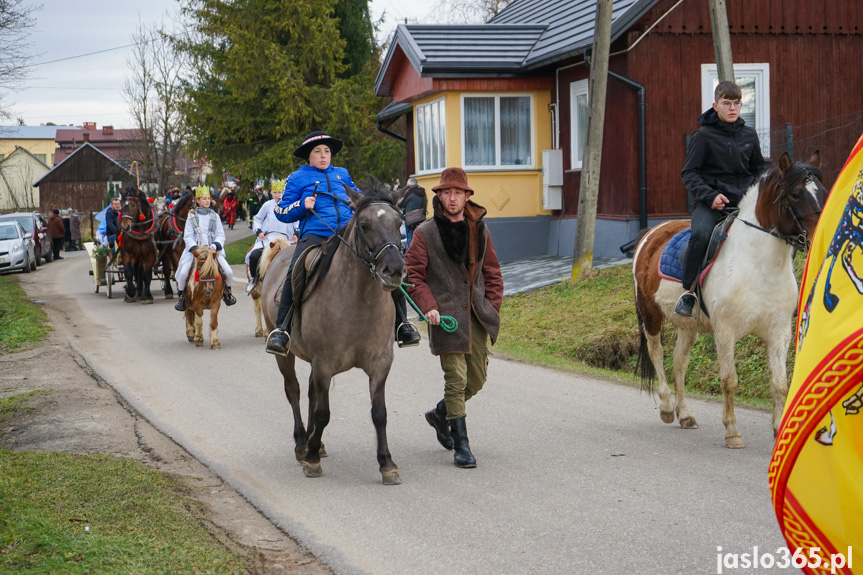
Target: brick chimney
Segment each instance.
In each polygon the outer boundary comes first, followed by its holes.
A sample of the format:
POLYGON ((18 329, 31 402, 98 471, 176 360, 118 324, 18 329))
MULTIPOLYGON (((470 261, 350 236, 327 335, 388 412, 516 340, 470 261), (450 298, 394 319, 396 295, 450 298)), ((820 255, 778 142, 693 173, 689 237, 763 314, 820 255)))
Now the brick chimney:
POLYGON ((114 131, 114 129, 112 125, 104 125, 102 129, 102 135, 107 136, 113 135, 114 131))
POLYGON ((90 141, 89 140, 90 135, 88 132, 84 132, 83 135, 83 140, 85 143, 90 141))
POLYGON ((83 128, 86 129, 92 130, 96 130, 96 122, 84 122, 83 124, 83 128))

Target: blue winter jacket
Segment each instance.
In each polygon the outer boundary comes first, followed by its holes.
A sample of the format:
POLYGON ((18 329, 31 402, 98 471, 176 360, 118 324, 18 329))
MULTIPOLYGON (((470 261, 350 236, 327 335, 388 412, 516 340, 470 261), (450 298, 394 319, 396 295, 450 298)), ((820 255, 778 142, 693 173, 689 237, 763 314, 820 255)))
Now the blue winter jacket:
POLYGON ((350 201, 342 184, 346 184, 355 191, 361 193, 355 185, 346 169, 330 166, 325 171, 306 165, 301 167, 288 178, 282 200, 274 209, 274 213, 280 222, 298 222, 298 237, 302 238, 305 234, 313 234, 325 237, 332 236, 335 231, 345 226, 353 215, 353 211, 346 202, 350 201), (320 218, 303 207, 305 199, 317 192, 314 210, 320 218))

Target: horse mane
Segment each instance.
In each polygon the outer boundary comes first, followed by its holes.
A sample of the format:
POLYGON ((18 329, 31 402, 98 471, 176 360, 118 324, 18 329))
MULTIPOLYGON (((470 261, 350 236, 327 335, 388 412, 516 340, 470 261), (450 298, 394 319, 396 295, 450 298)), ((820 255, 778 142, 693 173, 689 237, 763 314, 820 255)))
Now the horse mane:
POLYGON ((216 277, 218 274, 218 264, 216 259, 213 255, 213 251, 206 247, 206 260, 201 265, 199 273, 199 278, 205 278, 216 277))
POLYGON ((263 250, 263 252, 258 264, 258 274, 259 282, 262 282, 266 274, 270 264, 275 257, 281 250, 286 248, 290 245, 288 239, 279 237, 271 242, 267 242, 263 250), (274 244, 271 248, 271 243, 274 244))
POLYGON ((193 194, 192 192, 185 192, 171 208, 171 214, 177 215, 181 212, 183 208, 189 201, 192 198, 193 194))
MULTIPOLYGON (((354 216, 351 220, 339 233, 346 237, 355 225, 357 215, 368 206, 374 202, 385 202, 395 207, 395 204, 392 199, 392 195, 388 187, 371 175, 363 186, 362 198, 352 207, 354 211, 354 216)), ((333 259, 341 243, 337 235, 333 235, 324 243, 319 270, 319 279, 322 280, 326 275, 330 268, 333 259)))
POLYGON ((759 187, 758 202, 756 206, 756 217, 761 224, 768 228, 774 228, 777 224, 777 211, 773 207, 785 190, 791 189, 810 177, 814 177, 823 183, 823 174, 819 167, 805 162, 792 160, 784 175, 779 166, 781 158, 771 162, 768 168, 753 185, 759 187))

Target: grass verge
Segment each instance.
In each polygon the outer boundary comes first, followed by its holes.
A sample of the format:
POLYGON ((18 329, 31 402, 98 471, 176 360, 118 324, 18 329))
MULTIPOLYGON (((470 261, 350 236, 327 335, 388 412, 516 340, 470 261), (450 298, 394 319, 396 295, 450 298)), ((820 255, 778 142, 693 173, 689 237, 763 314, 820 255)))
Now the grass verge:
MULTIPOLYGON (((639 337, 630 266, 618 266, 594 271, 590 278, 580 283, 568 281, 504 299, 501 315, 502 328, 495 350, 518 360, 568 370, 604 375, 625 381, 637 382, 633 374, 637 360, 639 337)), ((749 405, 765 406, 771 401, 769 380, 770 374, 763 342, 754 336, 748 336, 736 344, 735 355, 739 384, 737 397, 749 405)), ((693 351, 687 375, 687 393, 709 396, 721 396, 715 345, 712 335, 700 335, 693 351)), ((675 331, 667 325, 663 337, 665 353, 665 370, 672 386, 671 355, 675 340, 675 331)), ((794 358, 793 342, 789 349, 787 365, 789 375, 793 372, 794 358)), ((797 258, 798 280, 804 263, 803 258, 797 258)))
POLYGON ((51 329, 46 315, 41 308, 29 301, 25 292, 20 286, 16 277, 12 276, 0 276, 0 354, 28 349, 45 338, 51 329))
POLYGON ((0 451, 0 571, 22 573, 238 573, 243 571, 242 561, 232 555, 201 526, 204 516, 198 504, 182 496, 182 486, 173 478, 150 471, 139 462, 105 455, 84 456, 60 453, 35 453, 0 451))
POLYGON ((246 254, 251 246, 255 241, 255 236, 250 236, 225 245, 225 253, 226 259, 230 265, 244 264, 246 254))

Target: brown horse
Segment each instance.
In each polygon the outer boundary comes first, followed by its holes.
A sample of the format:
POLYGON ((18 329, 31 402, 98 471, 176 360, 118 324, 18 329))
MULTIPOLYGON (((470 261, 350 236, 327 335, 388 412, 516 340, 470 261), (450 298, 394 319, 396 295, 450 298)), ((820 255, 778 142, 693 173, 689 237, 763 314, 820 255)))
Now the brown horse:
MULTIPOLYGON (((385 383, 393 360, 393 329, 395 312, 390 292, 398 288, 407 273, 399 246, 401 216, 389 191, 379 186, 361 195, 346 188, 355 214, 341 235, 333 236, 326 246, 315 288, 310 292, 294 294, 295 301, 303 300, 298 314, 294 313, 291 348, 288 357, 276 357, 284 382, 284 388, 294 416, 295 457, 302 463, 306 477, 317 477, 323 474, 320 462, 323 432, 330 419, 329 394, 332 377, 355 367, 362 369, 368 376, 372 407, 371 414, 377 437, 377 458, 384 485, 400 484, 398 469, 389 452, 386 431, 385 383), (309 385, 309 426, 305 428, 300 411, 300 389, 295 370, 296 356, 312 364, 309 385)), ((278 306, 279 294, 291 260, 291 250, 282 250, 274 258, 262 283, 261 295, 268 331, 273 329, 278 306)))
POLYGON ((183 236, 187 215, 193 203, 194 193, 187 192, 177 200, 170 210, 160 214, 158 218, 155 237, 159 252, 156 260, 162 263, 163 287, 166 299, 173 299, 171 280, 177 269, 179 261, 185 246, 183 236))
POLYGON ((205 309, 210 309, 210 349, 220 349, 220 342, 218 338, 218 314, 222 299, 223 285, 216 251, 208 247, 200 247, 192 251, 195 259, 194 269, 187 282, 187 300, 185 313, 186 331, 187 339, 198 347, 203 347, 203 313, 205 309))
POLYGON ((121 232, 118 242, 121 248, 126 284, 124 301, 128 303, 139 301, 145 304, 152 304, 153 300, 150 290, 153 268, 156 263, 157 248, 154 237, 157 220, 154 208, 150 203, 145 192, 130 186, 124 193, 120 216, 120 224, 121 232))
MULTIPOLYGON (((256 338, 265 336, 262 323, 261 288, 271 262, 280 251, 287 250, 292 258, 295 247, 289 243, 288 239, 284 237, 280 237, 266 242, 261 256, 258 263, 258 280, 253 289, 249 294, 253 298, 254 313, 256 321, 255 334, 256 338)), ((247 279, 251 282, 253 275, 253 270, 250 270, 247 263, 246 268, 247 279)), ((249 250, 253 249, 255 244, 253 244, 249 250)))
POLYGON ((659 379, 660 417, 666 423, 672 423, 676 416, 684 429, 696 429, 698 425, 686 403, 684 381, 691 351, 699 333, 714 333, 724 400, 723 422, 726 428, 726 445, 730 448, 743 448, 744 444, 736 425, 734 398, 738 383, 734 360, 734 342, 751 333, 765 341, 771 374, 774 434, 778 429, 787 393, 786 358, 793 327, 792 322, 799 293, 793 268, 794 249, 806 249, 807 238, 813 234, 828 192, 821 183, 820 158, 817 150, 808 164, 793 162, 786 153, 751 186, 739 204, 739 212, 703 284, 701 297, 704 310, 692 318, 675 316, 673 312, 677 299, 684 292, 681 283, 660 277, 659 264, 663 249, 672 237, 689 227, 689 221, 667 221, 649 230, 639 242, 633 261, 636 307, 641 333, 640 367, 643 386, 651 390, 654 376, 659 379), (664 369, 661 337, 663 321, 668 321, 678 329, 674 355, 675 401, 671 396, 664 369))

